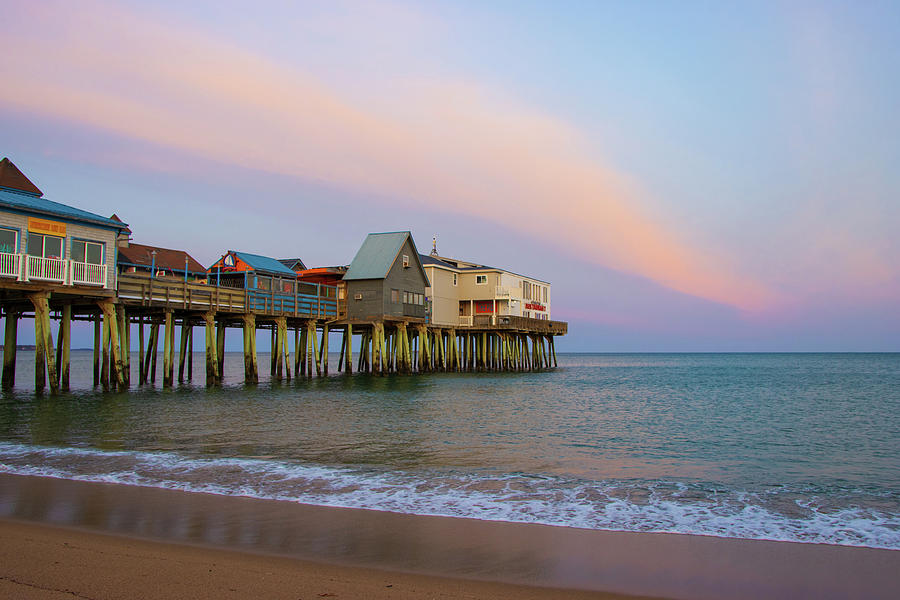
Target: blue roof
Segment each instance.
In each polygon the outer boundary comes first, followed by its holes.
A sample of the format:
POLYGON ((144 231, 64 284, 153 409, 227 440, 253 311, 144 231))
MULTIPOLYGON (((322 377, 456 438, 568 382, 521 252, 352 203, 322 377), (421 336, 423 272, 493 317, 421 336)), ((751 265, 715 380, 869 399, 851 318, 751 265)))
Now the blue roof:
POLYGON ((421 272, 427 282, 427 277, 418 258, 418 254, 410 231, 400 232, 370 233, 358 251, 343 278, 345 280, 378 279, 384 279, 388 274, 406 240, 409 239, 413 247, 412 253, 421 272))
POLYGON ((232 251, 232 253, 256 271, 288 275, 296 278, 296 273, 282 264, 277 259, 243 252, 232 251))
POLYGON ((18 192, 7 189, 0 189, 0 207, 10 208, 41 215, 64 218, 71 220, 120 230, 127 228, 127 224, 92 213, 30 194, 18 192))

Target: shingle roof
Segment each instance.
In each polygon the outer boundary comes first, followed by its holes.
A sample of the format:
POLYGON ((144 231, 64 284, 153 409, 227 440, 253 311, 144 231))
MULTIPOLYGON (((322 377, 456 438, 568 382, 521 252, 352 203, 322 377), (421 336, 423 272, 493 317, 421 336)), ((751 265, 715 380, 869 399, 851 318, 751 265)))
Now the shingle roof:
POLYGON ((250 267, 259 272, 264 272, 296 276, 295 272, 284 265, 276 259, 259 255, 235 251, 230 251, 236 256, 250 267))
POLYGON ((202 273, 207 270, 185 251, 162 248, 140 244, 130 243, 127 248, 121 247, 118 252, 118 262, 149 267, 154 264, 157 269, 172 271, 185 272, 185 256, 188 260, 187 267, 188 272, 202 273), (151 252, 156 251, 155 261, 151 252))
POLYGON ((127 224, 79 209, 39 197, 23 193, 0 189, 0 207, 12 208, 40 215, 63 218, 118 229, 127 229, 127 224))
POLYGON ((286 267, 292 270, 297 270, 297 266, 299 263, 299 270, 305 270, 306 266, 300 258, 289 258, 285 259, 278 259, 279 262, 286 267))
POLYGON ((26 192, 26 193, 38 196, 42 196, 43 194, 40 189, 31 182, 8 158, 4 157, 0 162, 0 188, 8 188, 26 192))
MULTIPOLYGON (((344 276, 343 280, 376 279, 382 279, 386 277, 406 240, 409 239, 413 247, 413 257, 419 257, 410 231, 400 232, 370 233, 358 251, 344 276)), ((421 261, 417 259, 416 264, 427 282, 427 276, 421 266, 421 261)))

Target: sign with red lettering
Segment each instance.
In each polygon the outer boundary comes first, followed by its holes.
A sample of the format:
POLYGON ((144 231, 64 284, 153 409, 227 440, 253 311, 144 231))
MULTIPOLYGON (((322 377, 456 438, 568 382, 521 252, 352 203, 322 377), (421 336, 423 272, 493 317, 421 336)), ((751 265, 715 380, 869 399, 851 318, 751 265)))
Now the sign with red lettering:
POLYGON ((546 307, 540 304, 534 303, 526 303, 525 306, 526 309, 531 310, 542 311, 546 311, 546 307))

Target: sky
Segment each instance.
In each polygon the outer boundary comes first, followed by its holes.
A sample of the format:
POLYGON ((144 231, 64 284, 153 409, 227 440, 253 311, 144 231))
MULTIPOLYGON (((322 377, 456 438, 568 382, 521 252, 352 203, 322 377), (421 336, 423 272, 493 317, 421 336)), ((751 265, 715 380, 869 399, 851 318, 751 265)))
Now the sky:
POLYGON ((361 2, 140 2, 0 0, 0 33, 7 51, 0 65, 0 155, 9 157, 50 199, 128 222, 135 242, 187 250, 206 265, 229 249, 301 259, 314 266, 348 264, 368 232, 410 230, 424 254, 436 236, 439 253, 527 274, 552 283, 552 318, 570 322, 559 351, 900 351, 900 77, 900 4, 889 2, 361 2))

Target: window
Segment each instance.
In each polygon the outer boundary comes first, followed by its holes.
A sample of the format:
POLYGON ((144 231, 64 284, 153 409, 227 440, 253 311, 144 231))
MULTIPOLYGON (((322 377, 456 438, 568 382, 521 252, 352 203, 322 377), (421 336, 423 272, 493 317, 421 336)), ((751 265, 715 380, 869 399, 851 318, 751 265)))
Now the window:
POLYGON ((546 303, 548 302, 548 289, 547 287, 543 287, 543 302, 546 303))
POLYGON ((12 229, 0 228, 0 252, 15 254, 18 250, 18 232, 12 229))
POLYGON ((76 262, 95 264, 102 264, 103 246, 101 243, 78 240, 73 240, 71 250, 71 259, 76 262))
POLYGON ((457 275, 458 274, 454 273, 452 275, 452 280, 453 286, 457 286, 457 275))
MULTIPOLYGON (((294 283, 286 280, 282 280, 282 292, 290 294, 294 293, 294 283)), ((326 295, 328 290, 326 289, 326 295)))
POLYGON ((63 258, 63 238, 59 237, 29 232, 27 243, 27 251, 29 255, 47 258, 54 258, 59 259, 63 258))
POLYGON ((391 289, 391 302, 394 303, 399 303, 400 301, 400 294, 399 290, 395 289, 391 289))
POLYGON ((409 302, 409 292, 405 291, 403 293, 403 302, 404 304, 408 304, 409 302))
POLYGON ((476 285, 482 285, 487 283, 487 275, 476 275, 476 285))
POLYGON ((267 277, 257 277, 257 289, 264 290, 271 290, 271 279, 267 277))
POLYGON ((402 256, 402 265, 404 268, 408 268, 410 264, 409 256, 405 254, 403 255, 402 256))

